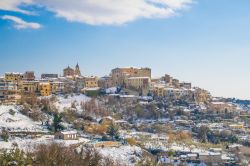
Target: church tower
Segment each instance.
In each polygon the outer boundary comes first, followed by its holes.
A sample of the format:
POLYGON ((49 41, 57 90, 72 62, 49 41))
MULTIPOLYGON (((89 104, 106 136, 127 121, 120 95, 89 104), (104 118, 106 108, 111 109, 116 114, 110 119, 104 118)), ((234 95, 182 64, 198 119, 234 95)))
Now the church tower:
POLYGON ((78 64, 78 62, 75 68, 75 75, 80 76, 81 76, 81 73, 80 68, 78 64))

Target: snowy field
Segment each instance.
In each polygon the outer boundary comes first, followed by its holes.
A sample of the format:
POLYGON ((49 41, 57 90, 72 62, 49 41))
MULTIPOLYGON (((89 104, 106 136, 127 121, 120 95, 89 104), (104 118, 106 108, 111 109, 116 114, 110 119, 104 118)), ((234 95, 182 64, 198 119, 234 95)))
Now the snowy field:
POLYGON ((83 143, 83 144, 89 142, 89 140, 84 138, 80 138, 77 140, 56 140, 54 139, 54 135, 44 135, 39 138, 29 139, 31 138, 20 138, 18 137, 10 138, 8 142, 0 141, 0 149, 11 149, 13 145, 13 144, 17 144, 19 148, 25 151, 33 150, 31 149, 34 148, 35 145, 44 144, 55 143, 59 143, 68 146, 83 143))
POLYGON ((142 156, 142 149, 140 147, 134 146, 121 146, 119 147, 113 147, 107 148, 109 147, 103 148, 97 148, 98 152, 102 155, 106 157, 112 157, 110 158, 122 165, 127 165, 131 166, 135 165, 135 162, 139 161, 141 156, 142 156))
POLYGON ((19 106, 7 106, 1 105, 0 108, 0 128, 2 128, 4 127, 10 130, 10 131, 14 131, 21 132, 21 131, 28 132, 36 132, 47 131, 42 127, 41 122, 34 122, 33 120, 26 116, 20 113, 19 110, 22 108, 19 106))
POLYGON ((71 108, 73 102, 75 104, 76 108, 78 111, 82 111, 81 107, 81 103, 84 102, 86 102, 90 100, 92 98, 85 96, 87 95, 79 94, 80 95, 73 94, 75 95, 70 95, 66 98, 65 96, 57 96, 57 102, 56 100, 55 105, 59 112, 63 112, 65 110, 63 109, 71 108))

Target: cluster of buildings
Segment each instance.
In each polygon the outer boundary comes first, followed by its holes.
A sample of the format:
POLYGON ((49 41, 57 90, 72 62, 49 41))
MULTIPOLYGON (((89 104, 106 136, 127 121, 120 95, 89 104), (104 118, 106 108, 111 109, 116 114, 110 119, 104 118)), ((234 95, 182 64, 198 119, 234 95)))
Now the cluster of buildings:
POLYGON ((174 99, 178 99, 182 97, 188 97, 191 99, 195 98, 199 99, 199 102, 203 102, 207 100, 211 96, 207 91, 197 88, 192 88, 191 83, 181 82, 177 79, 175 79, 168 75, 167 74, 161 78, 153 79, 151 75, 151 68, 138 68, 132 67, 116 68, 111 71, 110 75, 99 78, 95 76, 88 77, 82 76, 80 68, 78 64, 77 64, 74 69, 69 66, 63 70, 63 76, 58 76, 58 74, 54 74, 50 73, 46 74, 41 74, 40 78, 37 80, 33 71, 28 71, 23 74, 21 73, 5 73, 4 77, 0 77, 0 102, 15 102, 19 100, 22 94, 33 94, 43 96, 48 96, 52 94, 69 93, 73 92, 80 93, 85 93, 91 91, 98 91, 101 89, 105 89, 113 87, 121 87, 136 92, 141 96, 145 96, 149 94, 153 94, 158 97, 170 97, 174 99))

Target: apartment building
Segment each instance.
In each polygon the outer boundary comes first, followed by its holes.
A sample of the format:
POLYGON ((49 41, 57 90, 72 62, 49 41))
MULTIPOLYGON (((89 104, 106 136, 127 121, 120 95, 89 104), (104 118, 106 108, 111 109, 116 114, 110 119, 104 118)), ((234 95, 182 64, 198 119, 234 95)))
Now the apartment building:
POLYGON ((43 96, 48 96, 52 94, 52 90, 51 85, 49 82, 41 82, 39 83, 40 95, 43 96))
POLYGON ((93 76, 89 77, 85 77, 85 88, 94 88, 98 87, 98 78, 93 76))
POLYGON ((21 73, 10 72, 6 72, 5 75, 4 79, 6 80, 4 81, 11 82, 16 82, 16 83, 21 81, 23 78, 23 74, 21 73))
POLYGON ((9 82, 5 81, 4 79, 0 79, 0 103, 16 103, 20 100, 21 96, 20 94, 20 90, 18 90, 18 86, 17 83, 9 82))

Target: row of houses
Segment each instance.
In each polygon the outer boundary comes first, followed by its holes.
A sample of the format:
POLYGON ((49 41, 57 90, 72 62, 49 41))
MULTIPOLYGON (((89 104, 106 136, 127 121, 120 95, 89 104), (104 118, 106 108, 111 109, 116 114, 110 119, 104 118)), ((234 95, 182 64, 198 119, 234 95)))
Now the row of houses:
POLYGON ((18 97, 21 93, 32 93, 43 96, 48 96, 52 94, 78 92, 86 93, 88 91, 97 91, 101 88, 120 87, 134 91, 138 92, 138 94, 144 96, 150 93, 156 96, 161 97, 167 97, 177 99, 183 97, 191 98, 195 98, 199 99, 198 102, 202 102, 207 101, 210 95, 207 91, 200 89, 193 89, 191 83, 181 82, 177 79, 175 79, 170 76, 166 74, 166 75, 158 79, 153 79, 151 75, 151 69, 146 67, 146 68, 125 67, 121 68, 116 68, 111 71, 110 75, 99 78, 94 76, 88 77, 82 75, 79 65, 77 64, 74 69, 69 66, 63 69, 63 76, 58 76, 58 74, 46 73, 41 75, 41 79, 36 79, 35 75, 33 71, 28 71, 23 74, 21 73, 5 73, 4 77, 0 79, 0 97, 2 101, 10 98, 14 99, 18 97))

